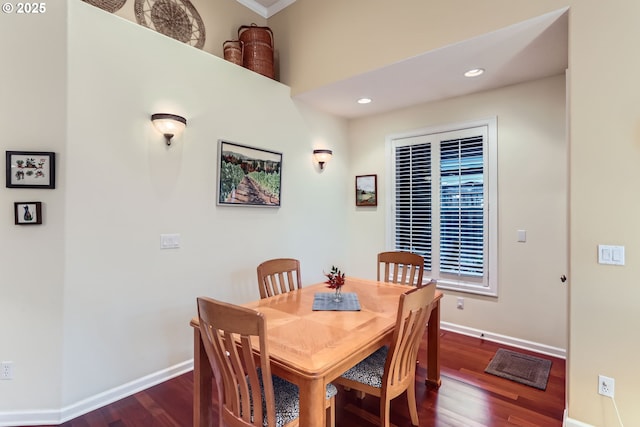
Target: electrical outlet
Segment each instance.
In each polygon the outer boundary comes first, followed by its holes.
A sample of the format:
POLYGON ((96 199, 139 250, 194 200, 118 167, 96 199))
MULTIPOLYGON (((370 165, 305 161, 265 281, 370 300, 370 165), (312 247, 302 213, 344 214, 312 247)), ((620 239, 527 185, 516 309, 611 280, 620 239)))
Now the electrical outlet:
POLYGON ((607 377, 603 375, 598 375, 598 392, 599 394, 613 398, 614 396, 615 381, 613 378, 607 377))
POLYGON ((1 362, 0 365, 0 380, 9 380, 13 379, 13 362, 7 361, 5 362, 1 362))
POLYGON ((456 304, 457 309, 463 310, 464 308, 464 298, 460 297, 458 297, 457 300, 457 306, 456 304))

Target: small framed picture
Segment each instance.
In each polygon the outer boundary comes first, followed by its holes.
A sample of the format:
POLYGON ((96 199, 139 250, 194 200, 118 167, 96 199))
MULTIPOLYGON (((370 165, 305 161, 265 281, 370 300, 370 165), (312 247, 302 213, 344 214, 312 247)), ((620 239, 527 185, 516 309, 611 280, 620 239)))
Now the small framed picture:
POLYGON ((356 206, 377 206, 377 175, 364 175, 356 176, 355 187, 356 206))
POLYGON ((29 225, 42 224, 42 213, 41 202, 14 202, 15 225, 29 225))
POLYGON ((55 153, 51 152, 6 151, 6 188, 30 188, 55 189, 55 153))

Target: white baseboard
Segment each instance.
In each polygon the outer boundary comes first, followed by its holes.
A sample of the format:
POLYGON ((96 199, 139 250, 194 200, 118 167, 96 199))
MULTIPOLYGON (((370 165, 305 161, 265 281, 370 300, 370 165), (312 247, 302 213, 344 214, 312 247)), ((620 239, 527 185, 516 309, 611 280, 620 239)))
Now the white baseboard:
POLYGON ((564 422, 563 427, 596 427, 589 424, 588 424, 566 417, 564 422))
POLYGON ((543 344, 503 335, 477 329, 446 322, 441 322, 441 329, 486 340, 524 349, 539 353, 548 355, 564 359, 566 359, 566 349, 554 347, 543 344))
POLYGON ((60 411, 52 410, 47 411, 41 410, 35 410, 27 412, 0 412, 0 427, 25 426, 50 425, 57 425, 61 424, 60 419, 60 411))
MULTIPOLYGON (((0 412, 0 427, 39 425, 58 425, 126 397, 192 370, 193 366, 193 359, 176 365, 87 398, 58 410, 38 410, 18 412, 0 412)), ((454 324, 447 322, 441 322, 441 329, 479 338, 560 358, 566 358, 566 350, 542 344, 454 324)), ((565 427, 594 427, 567 417, 564 424, 565 427)))
POLYGON ((58 410, 38 410, 19 412, 0 412, 0 427, 39 425, 58 425, 99 408, 124 398, 185 373, 193 370, 193 359, 192 359, 173 366, 87 398, 58 410))

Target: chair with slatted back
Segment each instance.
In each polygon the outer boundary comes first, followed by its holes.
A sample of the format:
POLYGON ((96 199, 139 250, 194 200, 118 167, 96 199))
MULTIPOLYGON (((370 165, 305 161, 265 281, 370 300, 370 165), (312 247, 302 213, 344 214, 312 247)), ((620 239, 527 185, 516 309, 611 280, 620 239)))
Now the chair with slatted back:
POLYGON ((418 254, 402 251, 392 251, 388 252, 380 252, 377 257, 378 262, 377 275, 377 280, 380 281, 404 284, 415 286, 422 285, 424 266, 424 258, 418 254))
POLYGON ((347 371, 333 382, 354 390, 375 396, 380 397, 380 426, 388 427, 390 423, 389 419, 390 411, 390 401, 406 391, 411 421, 414 426, 419 425, 416 401, 415 386, 416 361, 419 347, 431 312, 434 305, 436 283, 432 281, 425 286, 412 288, 401 296, 392 340, 390 346, 383 347, 347 371))
POLYGON ((257 266, 257 272, 260 295, 261 299, 298 289, 302 288, 300 270, 300 263, 297 259, 287 258, 278 258, 265 261, 257 266))
MULTIPOLYGON (((266 332, 266 320, 262 314, 254 310, 200 296, 197 300, 200 330, 202 341, 219 389, 220 409, 220 418, 222 426, 235 427, 294 427, 298 426, 299 410, 299 390, 297 386, 283 379, 271 374, 266 332), (252 348, 252 339, 259 345, 258 349, 252 348)), ((337 390, 333 384, 328 384, 326 392, 328 413, 327 418, 327 425, 331 427, 335 426, 335 397, 337 390)))

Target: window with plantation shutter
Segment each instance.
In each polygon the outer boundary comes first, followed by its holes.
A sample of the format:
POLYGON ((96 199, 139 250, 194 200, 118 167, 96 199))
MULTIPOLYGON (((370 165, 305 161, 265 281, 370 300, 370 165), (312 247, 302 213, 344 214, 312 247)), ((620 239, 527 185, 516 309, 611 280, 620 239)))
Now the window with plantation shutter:
POLYGON ((497 195, 496 170, 497 150, 495 124, 495 119, 448 128, 429 129, 407 135, 397 136, 390 139, 391 157, 391 199, 389 228, 392 249, 417 253, 425 257, 425 280, 436 279, 439 287, 489 295, 497 295, 496 265, 497 245, 497 195))
POLYGON ((431 269, 432 224, 431 217, 432 213, 431 198, 431 149, 429 143, 397 147, 395 154, 396 177, 395 190, 395 249, 417 253, 425 257, 425 269, 431 269))

